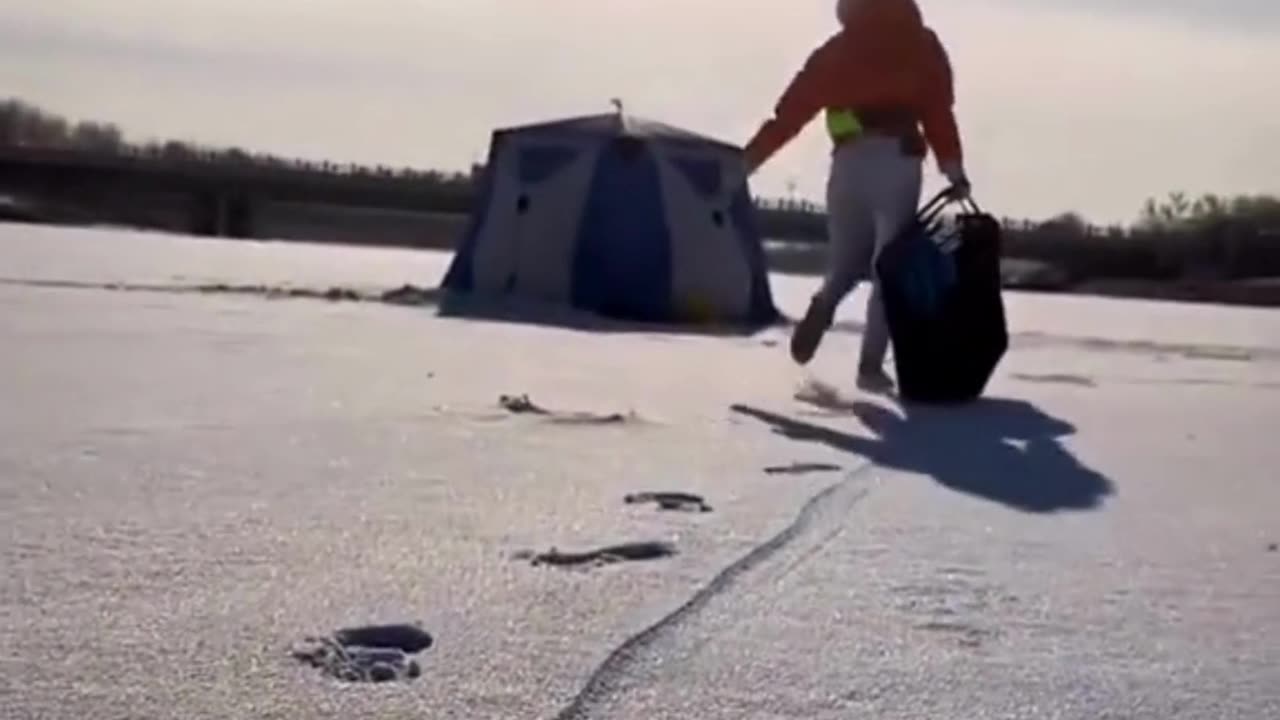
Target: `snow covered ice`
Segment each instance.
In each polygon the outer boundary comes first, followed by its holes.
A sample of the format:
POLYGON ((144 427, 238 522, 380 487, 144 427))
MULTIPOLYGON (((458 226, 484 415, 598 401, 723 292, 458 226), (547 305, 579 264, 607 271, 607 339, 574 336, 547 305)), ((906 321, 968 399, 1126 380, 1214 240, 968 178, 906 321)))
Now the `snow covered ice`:
MULTIPOLYGON (((108 291, 108 283, 281 285, 372 292, 439 281, 448 256, 396 250, 225 241, 10 225, 0 227, 0 638, 0 703, 6 717, 851 718, 1280 718, 1280 442, 1280 312, 1264 310, 1009 293, 1012 346, 984 402, 972 408, 910 412, 853 390, 852 368, 865 289, 850 299, 810 370, 789 362, 784 329, 732 338, 576 329, 440 318, 430 308, 247 295, 108 291), (372 686, 336 683, 289 660, 289 644, 317 629, 396 621, 415 617, 436 640, 414 683, 372 686), (679 552, 667 558, 558 572, 509 559, 520 548, 591 548, 630 542, 670 542, 679 552), (516 392, 558 410, 637 417, 622 424, 569 424, 502 410, 497 398, 516 392), (699 494, 715 513, 665 513, 623 499, 652 489, 699 494)), ((802 312, 813 279, 774 276, 773 289, 785 313, 802 312)))

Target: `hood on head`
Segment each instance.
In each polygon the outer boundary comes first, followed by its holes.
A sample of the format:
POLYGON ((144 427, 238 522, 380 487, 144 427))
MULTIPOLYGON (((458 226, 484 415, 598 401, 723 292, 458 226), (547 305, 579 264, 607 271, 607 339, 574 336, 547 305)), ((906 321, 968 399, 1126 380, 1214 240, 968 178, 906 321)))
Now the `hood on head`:
POLYGON ((923 16, 915 0, 837 0, 836 11, 837 17, 844 27, 869 25, 882 27, 887 26, 923 26, 923 16))

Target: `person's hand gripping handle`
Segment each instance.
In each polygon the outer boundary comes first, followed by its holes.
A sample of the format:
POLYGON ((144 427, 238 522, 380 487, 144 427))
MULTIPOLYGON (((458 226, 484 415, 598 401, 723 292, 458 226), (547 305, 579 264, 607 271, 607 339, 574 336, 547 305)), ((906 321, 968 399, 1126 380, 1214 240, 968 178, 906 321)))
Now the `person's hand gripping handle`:
POLYGON ((943 174, 951 184, 948 190, 949 197, 954 200, 965 200, 971 197, 972 187, 964 168, 960 163, 950 163, 942 168, 943 174))

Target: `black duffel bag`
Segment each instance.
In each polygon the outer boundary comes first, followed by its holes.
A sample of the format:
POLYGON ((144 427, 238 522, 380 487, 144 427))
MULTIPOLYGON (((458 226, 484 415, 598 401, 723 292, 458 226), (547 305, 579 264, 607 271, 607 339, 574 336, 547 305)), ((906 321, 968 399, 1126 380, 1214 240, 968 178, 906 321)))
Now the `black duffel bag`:
POLYGON ((1009 345, 1000 274, 1001 228, 997 220, 980 209, 971 199, 956 201, 948 188, 924 205, 903 232, 882 251, 874 264, 890 331, 899 396, 906 401, 934 404, 966 403, 980 397, 1009 345), (942 212, 953 202, 961 207, 951 222, 946 222, 942 212))

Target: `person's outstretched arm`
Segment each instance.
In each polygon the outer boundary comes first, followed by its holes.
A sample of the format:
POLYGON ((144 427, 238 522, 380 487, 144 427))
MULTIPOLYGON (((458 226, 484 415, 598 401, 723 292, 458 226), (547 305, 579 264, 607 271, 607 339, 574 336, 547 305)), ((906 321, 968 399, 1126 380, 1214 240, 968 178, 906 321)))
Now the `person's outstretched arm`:
POLYGON ((748 174, 753 173, 801 131, 807 124, 825 105, 825 90, 829 84, 830 64, 829 58, 835 37, 812 53, 781 96, 775 107, 773 116, 764 123, 744 148, 748 174))
POLYGON ((963 150, 954 109, 955 97, 953 71, 946 51, 936 34, 930 32, 932 60, 932 70, 930 74, 930 89, 922 111, 921 126, 928 144, 934 153, 939 169, 954 186, 968 185, 964 166, 963 150))

